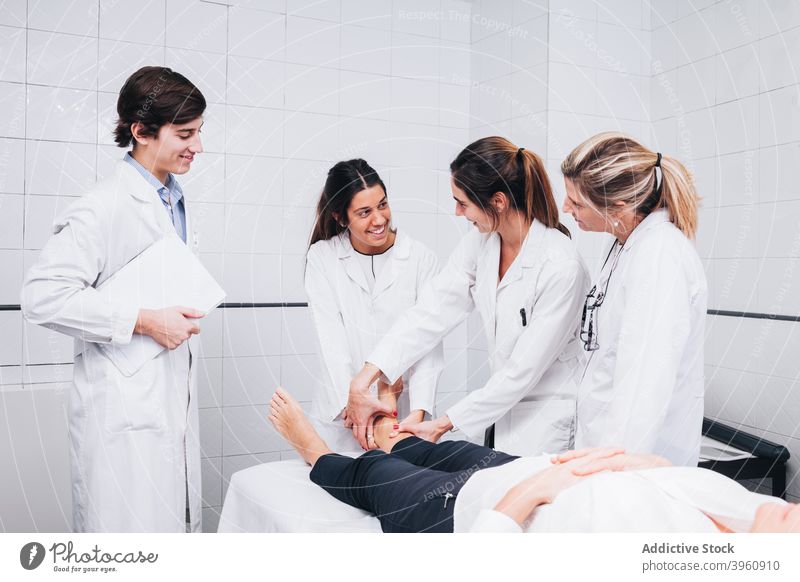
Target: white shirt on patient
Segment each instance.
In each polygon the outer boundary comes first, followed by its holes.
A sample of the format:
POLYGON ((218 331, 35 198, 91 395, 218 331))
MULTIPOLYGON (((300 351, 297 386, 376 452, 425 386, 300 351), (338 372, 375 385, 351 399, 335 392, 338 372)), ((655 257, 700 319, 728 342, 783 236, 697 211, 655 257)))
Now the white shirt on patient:
POLYGON ((590 477, 562 492, 552 503, 538 507, 522 527, 506 515, 493 509, 511 487, 551 465, 549 454, 536 457, 523 457, 502 466, 479 471, 468 480, 457 496, 454 512, 454 532, 467 532, 719 532, 709 516, 733 531, 749 531, 757 508, 765 502, 783 502, 776 498, 751 492, 731 479, 709 470, 691 467, 665 467, 636 471, 606 472, 590 477))

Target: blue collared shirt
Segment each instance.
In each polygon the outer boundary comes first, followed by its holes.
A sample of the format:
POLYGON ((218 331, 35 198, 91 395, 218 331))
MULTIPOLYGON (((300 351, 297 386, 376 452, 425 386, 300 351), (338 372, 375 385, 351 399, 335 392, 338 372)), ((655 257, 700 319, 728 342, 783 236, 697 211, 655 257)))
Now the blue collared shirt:
POLYGON ((135 168, 142 176, 157 192, 178 234, 185 243, 186 241, 186 216, 182 190, 177 181, 172 174, 168 174, 166 186, 163 184, 128 153, 125 154, 124 160, 135 168))

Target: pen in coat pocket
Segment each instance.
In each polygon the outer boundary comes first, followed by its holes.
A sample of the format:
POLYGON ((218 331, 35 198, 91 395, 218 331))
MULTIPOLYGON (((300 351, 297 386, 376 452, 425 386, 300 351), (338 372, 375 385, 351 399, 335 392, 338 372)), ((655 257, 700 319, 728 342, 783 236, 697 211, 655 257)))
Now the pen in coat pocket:
POLYGON ((524 307, 520 309, 520 314, 522 322, 522 325, 525 326, 527 325, 527 321, 525 309, 524 307))

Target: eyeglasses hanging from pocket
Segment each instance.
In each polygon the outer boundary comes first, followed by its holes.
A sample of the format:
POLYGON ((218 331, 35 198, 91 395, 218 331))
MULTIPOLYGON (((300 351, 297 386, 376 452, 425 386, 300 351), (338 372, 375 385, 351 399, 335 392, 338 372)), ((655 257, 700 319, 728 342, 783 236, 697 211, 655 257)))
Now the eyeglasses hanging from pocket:
POLYGON ((598 340, 598 326, 599 318, 595 316, 597 311, 602 305, 607 293, 610 280, 622 251, 624 244, 616 240, 612 246, 603 264, 602 272, 615 248, 619 245, 619 251, 615 256, 607 277, 602 291, 597 294, 597 285, 594 285, 587 295, 583 308, 581 323, 580 339, 583 343, 584 351, 594 351, 598 350, 600 346, 598 340))
POLYGON ((597 329, 595 319, 595 312, 597 308, 601 306, 605 296, 602 291, 595 297, 596 288, 596 284, 588 294, 584 303, 581 324, 580 338, 584 345, 585 351, 596 351, 599 347, 596 335, 597 329))

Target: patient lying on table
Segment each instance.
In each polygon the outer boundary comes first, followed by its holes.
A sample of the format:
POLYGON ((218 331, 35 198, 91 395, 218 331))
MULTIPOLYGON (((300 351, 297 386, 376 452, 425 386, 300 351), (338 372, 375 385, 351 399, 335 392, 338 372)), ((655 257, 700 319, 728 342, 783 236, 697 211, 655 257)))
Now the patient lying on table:
MULTIPOLYGON (((269 421, 311 466, 310 479, 340 501, 376 514, 384 532, 640 532, 728 532, 757 531, 800 532, 800 507, 775 498, 749 492, 735 481, 706 469, 670 466, 669 462, 655 455, 627 454, 618 449, 596 449, 570 452, 559 456, 517 457, 464 441, 428 442, 406 433, 392 433, 393 418, 376 420, 372 433, 380 449, 368 451, 355 459, 332 452, 315 430, 295 399, 279 387, 270 402, 269 421)), ((387 390, 379 394, 379 398, 392 405, 398 395, 387 390)))

